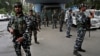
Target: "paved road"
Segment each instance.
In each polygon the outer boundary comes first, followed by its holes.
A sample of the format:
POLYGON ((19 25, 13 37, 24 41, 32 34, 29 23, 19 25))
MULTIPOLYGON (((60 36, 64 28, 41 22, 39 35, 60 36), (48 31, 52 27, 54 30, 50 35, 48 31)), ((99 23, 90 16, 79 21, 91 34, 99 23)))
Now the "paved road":
MULTIPOLYGON (((63 32, 59 32, 59 31, 58 27, 57 29, 52 29, 51 25, 50 27, 42 27, 41 31, 39 32, 38 33, 38 40, 40 43, 39 45, 34 43, 33 39, 32 42, 31 50, 32 56, 74 56, 73 53, 73 49, 74 43, 76 39, 77 36, 75 35, 77 35, 76 30, 76 28, 72 28, 71 34, 74 35, 70 38, 66 38, 65 35, 66 37, 66 27, 62 28, 64 29, 63 32)), ((11 42, 12 38, 11 38, 12 36, 7 32, 6 27, 8 22, 0 22, 0 56, 16 56, 16 55, 13 48, 13 43, 11 42), (2 24, 2 28, 1 26, 2 24)), ((95 31, 91 31, 91 36, 89 39, 88 35, 88 31, 86 34, 85 40, 83 44, 83 48, 86 49, 87 52, 85 53, 80 53, 84 56, 100 56, 100 43, 99 45, 100 41, 100 36, 99 38, 100 34, 100 30, 99 29, 95 31)))

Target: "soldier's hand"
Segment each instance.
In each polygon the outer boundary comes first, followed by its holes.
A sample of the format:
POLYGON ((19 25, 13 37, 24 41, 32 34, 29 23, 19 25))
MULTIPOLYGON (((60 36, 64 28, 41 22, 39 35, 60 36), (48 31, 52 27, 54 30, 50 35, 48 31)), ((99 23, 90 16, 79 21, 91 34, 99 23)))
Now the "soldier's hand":
POLYGON ((90 19, 95 17, 91 15, 89 17, 90 19))
POLYGON ((15 31, 11 28, 9 28, 9 31, 12 35, 14 32, 15 31))
POLYGON ((23 37, 19 37, 16 41, 20 43, 25 39, 23 37))
POLYGON ((90 16, 88 17, 93 18, 94 18, 94 12, 92 12, 94 11, 90 12, 90 16))

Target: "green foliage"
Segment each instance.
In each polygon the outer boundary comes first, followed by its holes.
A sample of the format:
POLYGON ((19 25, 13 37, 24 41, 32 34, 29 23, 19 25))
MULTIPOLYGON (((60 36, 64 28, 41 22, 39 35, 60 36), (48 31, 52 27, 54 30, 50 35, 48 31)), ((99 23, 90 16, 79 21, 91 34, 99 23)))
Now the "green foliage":
POLYGON ((6 13, 4 12, 10 13, 12 11, 13 5, 15 2, 19 1, 21 0, 0 0, 0 13, 6 13))
POLYGON ((87 5, 92 6, 94 5, 96 8, 96 9, 100 9, 100 0, 73 0, 72 2, 68 3, 64 6, 66 6, 66 8, 71 6, 74 5, 78 5, 82 3, 86 3, 87 5))
POLYGON ((1 8, 3 9, 0 9, 0 14, 5 14, 6 12, 5 13, 5 8, 1 8))

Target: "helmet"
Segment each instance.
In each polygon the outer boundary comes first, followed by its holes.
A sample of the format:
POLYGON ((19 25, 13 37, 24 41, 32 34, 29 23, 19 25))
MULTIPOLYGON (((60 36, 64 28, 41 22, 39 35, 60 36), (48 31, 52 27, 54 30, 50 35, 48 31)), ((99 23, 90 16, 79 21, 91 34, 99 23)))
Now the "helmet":
POLYGON ((85 3, 84 5, 83 3, 79 5, 79 9, 83 7, 87 7, 85 3))
POLYGON ((69 12, 72 12, 72 9, 69 9, 69 12))
POLYGON ((22 3, 21 2, 17 2, 14 4, 14 8, 17 6, 21 8, 22 8, 22 3))

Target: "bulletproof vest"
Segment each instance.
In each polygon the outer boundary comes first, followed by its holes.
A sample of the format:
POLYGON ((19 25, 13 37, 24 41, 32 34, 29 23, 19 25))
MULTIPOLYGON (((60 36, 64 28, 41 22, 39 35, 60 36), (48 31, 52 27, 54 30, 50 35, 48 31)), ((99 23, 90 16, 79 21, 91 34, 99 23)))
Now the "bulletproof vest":
POLYGON ((27 26, 26 25, 25 16, 15 17, 17 16, 13 17, 13 22, 12 27, 14 30, 14 35, 19 36, 23 35, 23 34, 25 31, 27 26))
POLYGON ((61 19, 64 20, 65 14, 63 11, 60 16, 61 19))
POLYGON ((54 14, 53 15, 53 19, 57 19, 58 17, 56 13, 54 14))
POLYGON ((29 19, 31 24, 30 25, 31 30, 36 30, 37 26, 37 21, 36 16, 32 15, 34 16, 29 16, 29 18, 27 19, 29 19))
MULTIPOLYGON (((87 17, 86 16, 84 12, 82 13, 83 12, 79 12, 78 17, 78 21, 77 19, 78 26, 82 27, 87 28, 87 24, 88 26, 87 22, 89 18, 87 17)), ((90 21, 89 20, 89 22, 90 22, 90 21)))
POLYGON ((72 19, 72 14, 70 12, 68 15, 68 21, 70 21, 71 23, 72 19))
POLYGON ((46 20, 47 16, 47 12, 44 12, 44 17, 46 20))
POLYGON ((32 30, 32 19, 27 17, 26 19, 27 27, 26 32, 28 32, 32 30))

